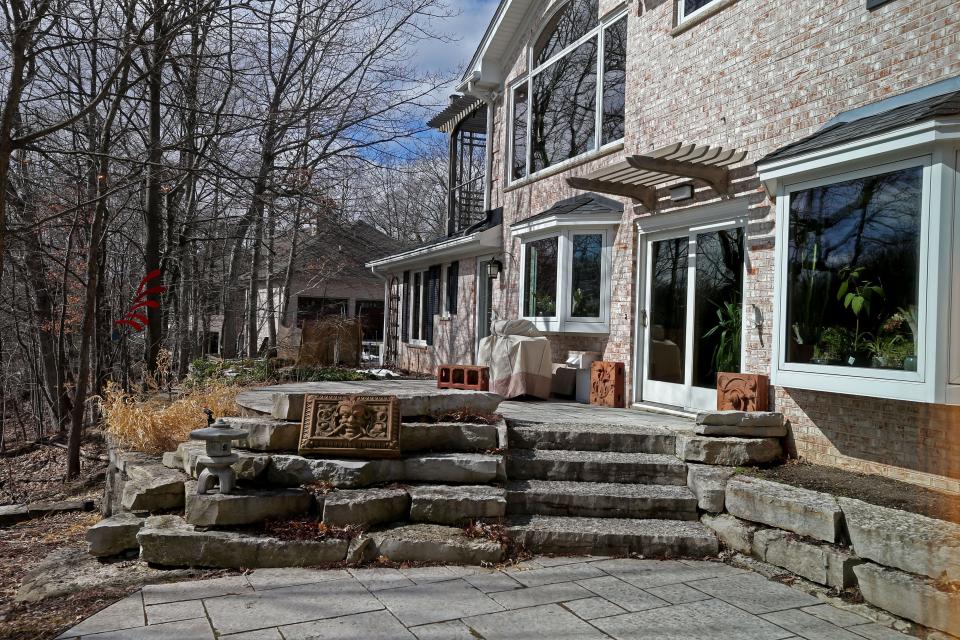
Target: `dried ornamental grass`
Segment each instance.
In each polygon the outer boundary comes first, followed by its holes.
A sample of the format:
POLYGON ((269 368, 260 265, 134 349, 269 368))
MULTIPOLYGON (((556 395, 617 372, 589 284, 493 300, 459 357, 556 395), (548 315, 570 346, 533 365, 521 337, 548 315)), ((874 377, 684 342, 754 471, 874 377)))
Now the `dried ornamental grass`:
POLYGON ((199 389, 172 402, 156 396, 140 401, 126 393, 115 384, 109 383, 104 396, 100 400, 106 431, 122 448, 149 453, 158 453, 175 449, 178 444, 187 440, 189 432, 206 425, 206 417, 202 410, 209 407, 216 416, 236 416, 241 413, 234 399, 241 389, 219 385, 210 385, 203 389, 199 389))

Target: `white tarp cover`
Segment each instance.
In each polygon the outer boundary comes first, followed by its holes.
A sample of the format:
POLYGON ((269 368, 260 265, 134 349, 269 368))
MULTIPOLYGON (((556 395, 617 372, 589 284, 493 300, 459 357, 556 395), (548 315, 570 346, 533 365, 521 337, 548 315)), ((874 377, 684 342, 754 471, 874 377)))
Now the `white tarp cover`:
POLYGON ((479 347, 478 364, 489 368, 490 378, 490 390, 506 398, 513 398, 526 395, 547 399, 550 395, 552 372, 552 359, 549 341, 538 331, 532 322, 525 320, 504 320, 491 323, 491 336, 481 339, 479 347))

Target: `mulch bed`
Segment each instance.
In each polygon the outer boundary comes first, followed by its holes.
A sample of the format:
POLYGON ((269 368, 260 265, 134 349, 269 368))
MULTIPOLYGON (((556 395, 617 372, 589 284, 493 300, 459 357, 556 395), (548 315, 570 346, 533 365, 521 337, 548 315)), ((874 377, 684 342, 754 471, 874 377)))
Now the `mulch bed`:
POLYGON ((748 469, 746 473, 785 484, 857 499, 876 505, 912 512, 960 524, 960 496, 945 493, 892 479, 797 461, 791 461, 783 465, 761 469, 748 469))

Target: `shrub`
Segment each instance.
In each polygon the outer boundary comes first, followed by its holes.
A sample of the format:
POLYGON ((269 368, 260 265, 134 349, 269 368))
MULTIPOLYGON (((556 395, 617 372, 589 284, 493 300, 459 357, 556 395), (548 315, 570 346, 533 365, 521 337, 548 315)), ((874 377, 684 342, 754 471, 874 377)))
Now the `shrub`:
POLYGON ((121 448, 150 453, 158 453, 175 449, 178 444, 187 440, 190 431, 205 426, 207 421, 202 409, 210 408, 216 417, 239 415, 240 411, 234 400, 240 388, 217 384, 210 384, 171 401, 162 396, 153 396, 140 400, 129 394, 113 383, 109 383, 104 396, 100 400, 105 430, 121 448))

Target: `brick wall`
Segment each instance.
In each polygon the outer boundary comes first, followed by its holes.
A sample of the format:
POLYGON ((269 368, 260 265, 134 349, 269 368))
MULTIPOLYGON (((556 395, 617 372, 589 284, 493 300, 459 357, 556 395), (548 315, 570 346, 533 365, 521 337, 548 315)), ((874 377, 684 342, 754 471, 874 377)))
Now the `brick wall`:
MULTIPOLYGON (((863 0, 772 2, 765 0, 740 0, 678 34, 674 28, 675 0, 633 0, 628 4, 629 22, 626 153, 647 151, 680 141, 737 148, 748 151, 747 162, 732 171, 734 196, 748 213, 745 317, 753 320, 755 304, 763 323, 750 331, 744 347, 747 371, 770 373, 773 316, 774 239, 775 211, 757 179, 753 162, 781 146, 811 134, 837 113, 960 74, 960 14, 956 0, 895 0, 869 13, 863 0)), ((796 454, 815 462, 868 471, 952 491, 960 491, 960 438, 948 436, 960 422, 960 409, 782 389, 774 390, 774 404, 792 420, 796 454)), ((556 201, 577 194, 564 183, 567 176, 580 175, 621 158, 621 151, 522 186, 505 188, 505 118, 503 95, 498 98, 491 150, 494 162, 493 206, 504 206, 505 270, 495 300, 499 318, 518 317, 519 245, 509 237, 509 224, 546 209, 556 201)), ((603 350, 605 358, 633 365, 637 235, 633 221, 644 209, 628 204, 614 247, 610 336, 551 336, 555 359, 561 359, 568 349, 603 350)), ((525 47, 536 34, 534 25, 517 42, 508 82, 525 73, 525 47)), ((714 192, 698 187, 695 205, 717 200, 714 192)), ((654 215, 667 215, 676 209, 663 208, 654 215)), ((604 0, 601 11, 614 5, 604 0)))

